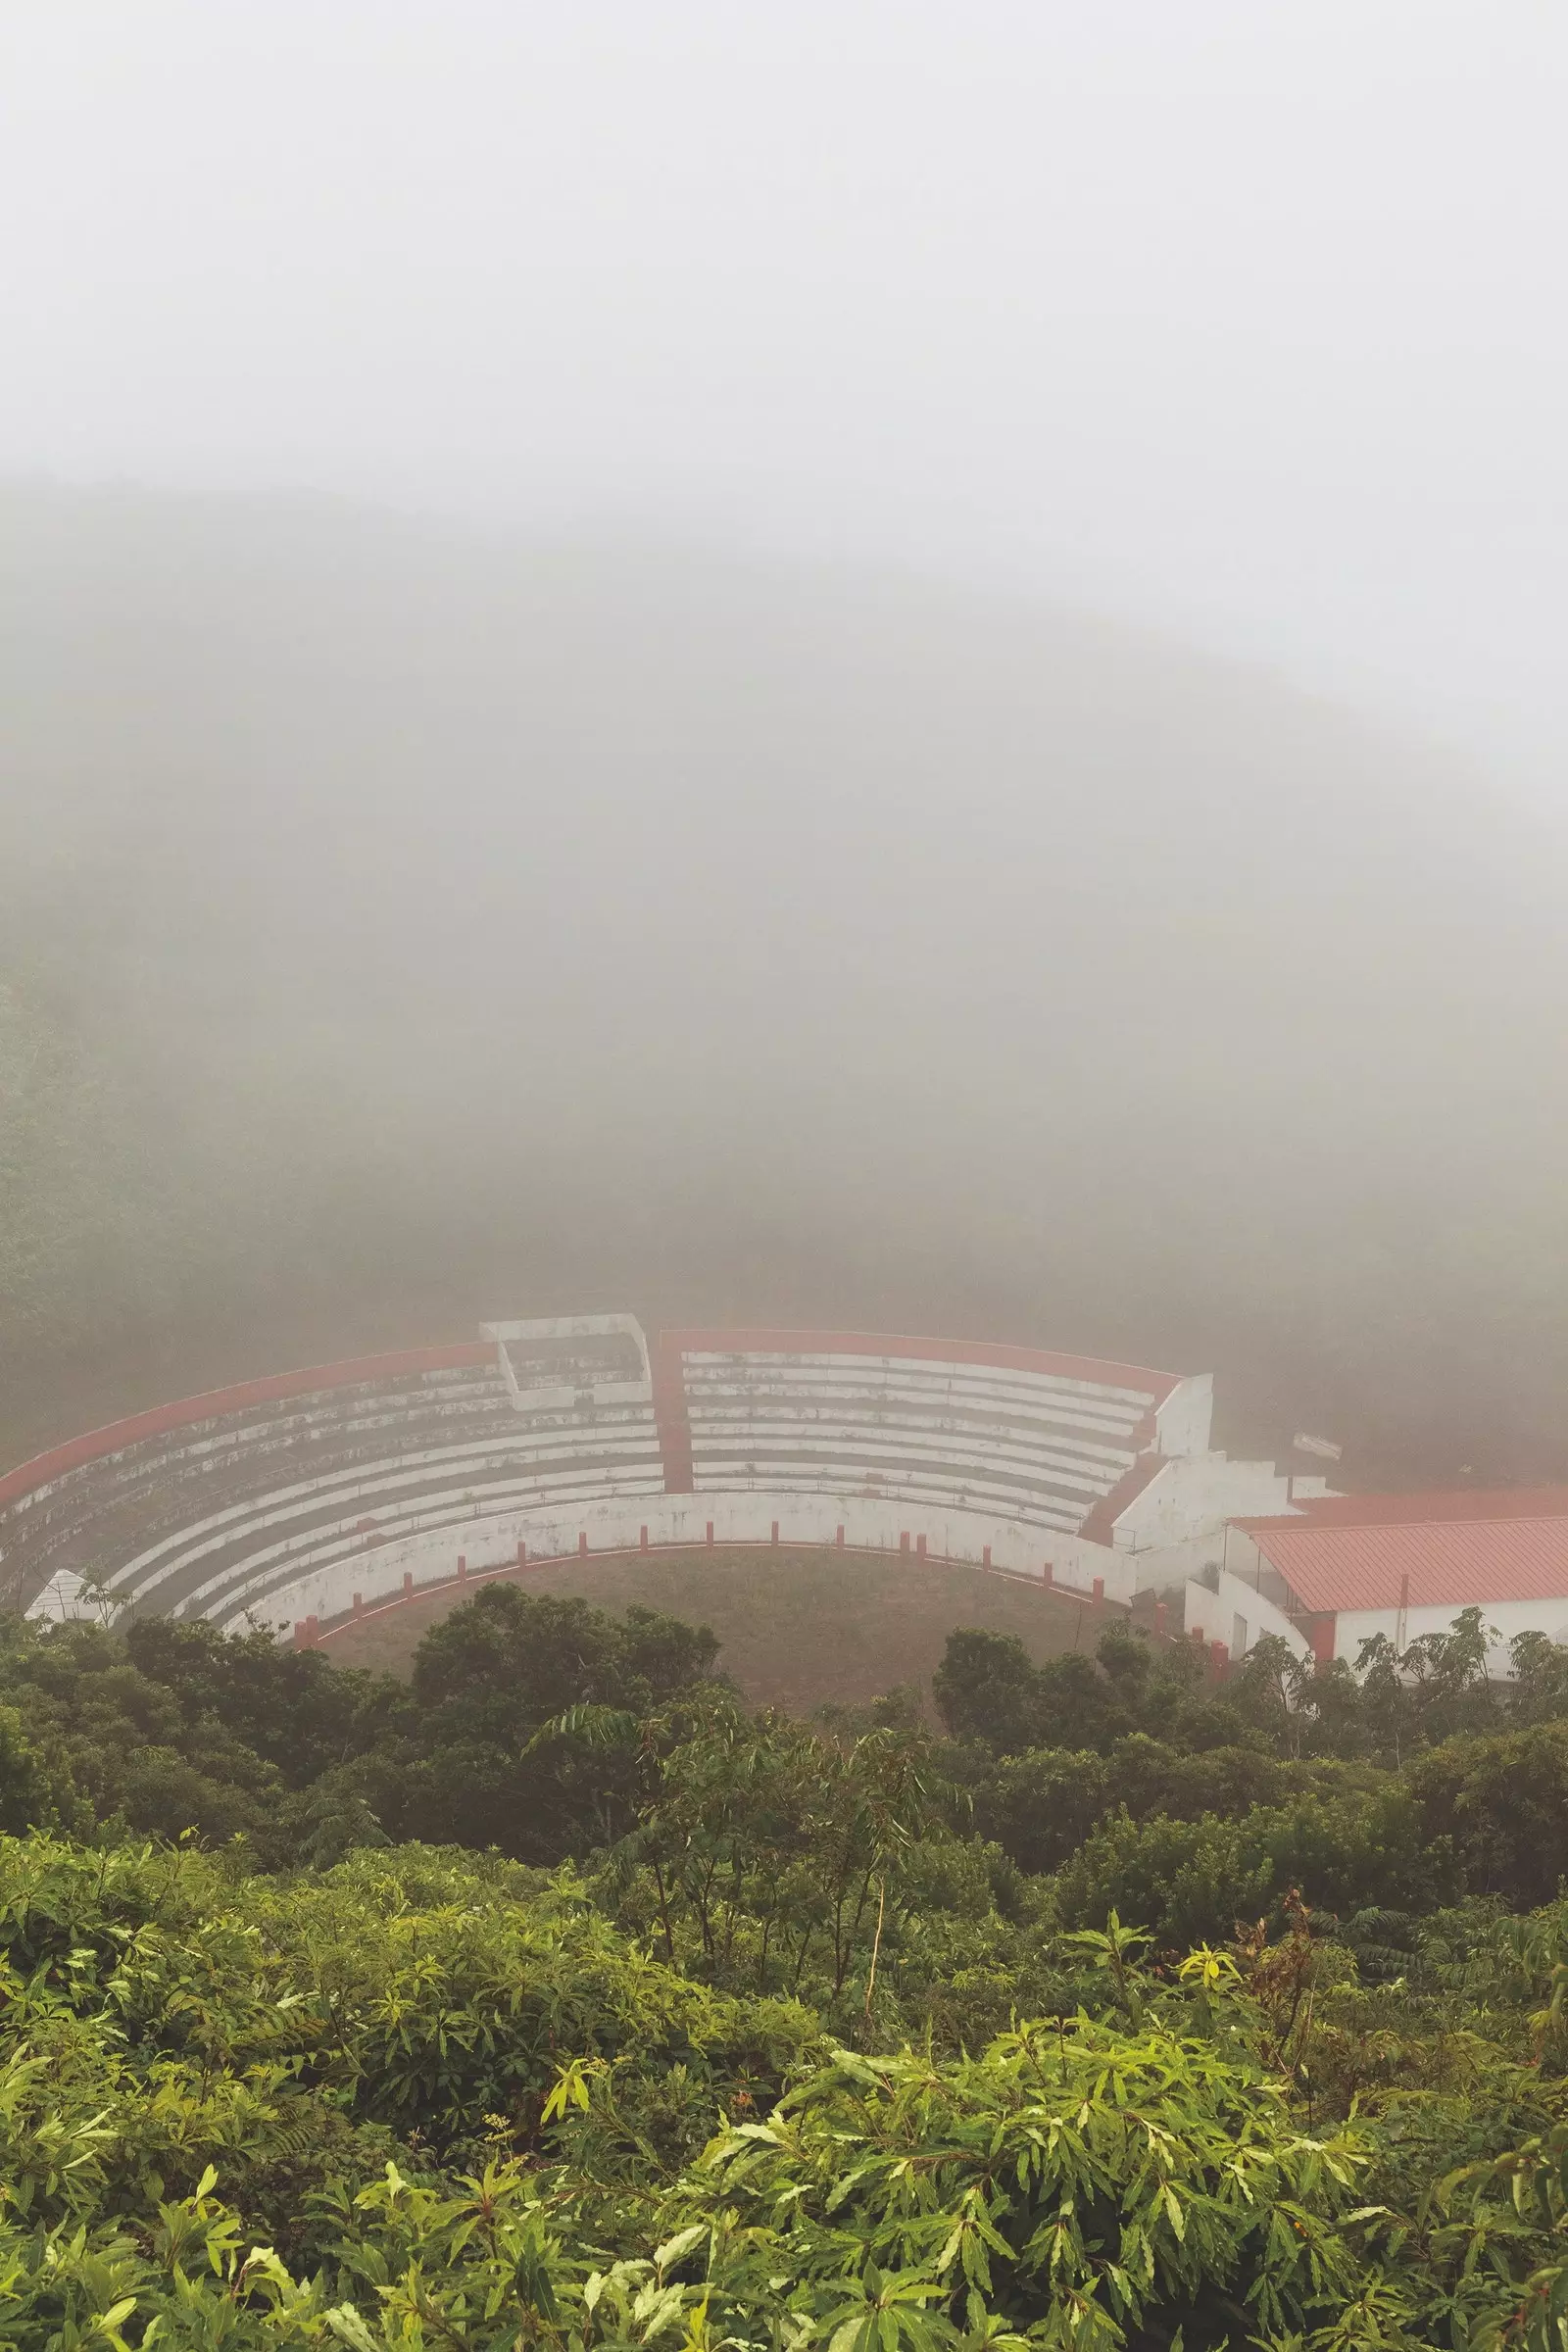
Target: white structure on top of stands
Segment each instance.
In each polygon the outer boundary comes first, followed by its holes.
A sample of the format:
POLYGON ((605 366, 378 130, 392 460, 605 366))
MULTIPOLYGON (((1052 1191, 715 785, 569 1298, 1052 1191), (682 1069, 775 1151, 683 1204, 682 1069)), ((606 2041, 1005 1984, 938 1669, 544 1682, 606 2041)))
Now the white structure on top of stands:
POLYGON ((155 1409, 70 1443, 0 1479, 0 1587, 12 1603, 50 1617, 120 1607, 284 1629, 452 1579, 461 1556, 473 1573, 554 1554, 652 1544, 780 1541, 912 1550, 1022 1573, 1120 1600, 1213 1565, 1226 1519, 1289 1508, 1287 1484, 1268 1464, 1234 1462, 1209 1449, 1211 1380, 1003 1346, 832 1332, 672 1330, 650 1341, 630 1314, 487 1323, 475 1344, 407 1351, 266 1379, 155 1409))

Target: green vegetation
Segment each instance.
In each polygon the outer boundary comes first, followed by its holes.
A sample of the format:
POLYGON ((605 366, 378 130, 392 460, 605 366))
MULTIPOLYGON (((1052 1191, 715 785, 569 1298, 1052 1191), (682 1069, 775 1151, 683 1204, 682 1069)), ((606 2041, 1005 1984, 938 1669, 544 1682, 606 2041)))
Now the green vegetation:
POLYGON ((1560 2347, 1568 2304, 1568 1691, 1548 1644, 1519 1643, 1514 1685, 1489 1683, 1479 1618, 1399 1662, 1374 1648, 1355 1672, 1306 1679, 1273 1646, 1217 1689, 1195 1656, 1113 1628, 1096 1653, 1033 1661, 1014 1640, 973 1628, 953 1635, 936 1686, 948 1736, 934 1735, 908 1690, 805 1720, 748 1708, 713 1673, 714 1636, 672 1617, 491 1587, 425 1637, 409 1685, 190 1624, 38 1629, 7 1620, 0 1656, 0 2343, 38 2352, 93 2347, 614 2348, 667 2343, 670 2352, 1015 2352, 1015 2347, 1359 2352, 1363 2346, 1560 2347))

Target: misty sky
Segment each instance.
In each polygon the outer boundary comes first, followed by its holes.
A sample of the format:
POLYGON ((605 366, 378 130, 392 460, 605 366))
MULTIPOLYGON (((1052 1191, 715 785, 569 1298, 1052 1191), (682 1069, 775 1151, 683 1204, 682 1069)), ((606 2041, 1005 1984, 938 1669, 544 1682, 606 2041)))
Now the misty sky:
POLYGON ((660 523, 722 539, 902 560, 974 579, 1022 580, 1250 654, 1460 736, 1562 803, 1568 678, 1558 646, 1568 582, 1567 9, 1536 0, 9 0, 0 13, 0 472, 222 486, 305 485, 503 519, 660 523))

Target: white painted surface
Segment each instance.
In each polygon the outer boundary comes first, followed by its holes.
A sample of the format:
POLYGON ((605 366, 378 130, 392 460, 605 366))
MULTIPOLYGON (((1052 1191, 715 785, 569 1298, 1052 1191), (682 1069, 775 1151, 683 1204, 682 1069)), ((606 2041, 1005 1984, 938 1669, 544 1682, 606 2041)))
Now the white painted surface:
POLYGON ((288 1408, 191 1425, 124 1460, 102 1456, 63 1480, 76 1489, 50 1545, 73 1540, 103 1510, 145 1532, 110 1548, 117 1592, 137 1603, 230 1623, 253 1601, 270 1620, 347 1608, 351 1594, 399 1586, 406 1566, 422 1582, 452 1574, 458 1551, 514 1553, 519 1538, 533 1550, 573 1551, 584 1527, 594 1548, 634 1545, 645 1523, 652 1543, 701 1543, 711 1518, 720 1542, 766 1542, 775 1517, 786 1541, 831 1544, 840 1524, 850 1544, 897 1551, 902 1534, 933 1554, 1040 1577, 1048 1564, 1062 1587, 1088 1592, 1098 1576, 1112 1600, 1132 1597, 1139 1546, 1209 1508, 1255 1506, 1255 1490, 1211 1494, 1213 1458, 1191 1450, 1206 1440, 1211 1400, 1207 1377, 1182 1382, 1157 1410, 1182 1485, 1166 1485, 1117 1531, 1116 1547, 1087 1543, 1076 1531, 1150 1445, 1156 1405, 1152 1390, 995 1364, 830 1351, 691 1351, 682 1358, 696 1494, 667 1495, 649 1380, 564 1386, 548 1349, 594 1338, 631 1340, 646 1376, 648 1343, 635 1317, 605 1315, 489 1324, 496 1366, 423 1374, 415 1390, 378 1392, 373 1384, 303 1393, 288 1408), (475 1415, 462 1436, 446 1416, 475 1415), (264 1491, 236 1496, 240 1479, 264 1491))
MULTIPOLYGON (((1540 1600, 1481 1603, 1484 1626, 1496 1629, 1499 1639, 1488 1651, 1488 1671, 1495 1676, 1507 1676, 1510 1666, 1507 1644, 1519 1633, 1537 1630, 1556 1640, 1568 1639, 1568 1591, 1560 1596, 1540 1600)), ((1397 1641, 1400 1611, 1393 1606, 1388 1609, 1339 1612, 1335 1620, 1335 1654, 1353 1664, 1363 1640, 1380 1633, 1397 1641)), ((1447 1634, 1464 1603, 1449 1603, 1437 1606, 1413 1606, 1402 1612, 1405 1643, 1434 1633, 1447 1634)))
POLYGON ((638 1350, 644 1383, 651 1379, 649 1351, 643 1327, 634 1315, 618 1313, 490 1322, 480 1324, 480 1338, 503 1344, 534 1342, 559 1343, 580 1338, 630 1337, 638 1350))
POLYGON ((587 1392, 596 1405, 650 1402, 653 1392, 650 1356, 644 1330, 635 1317, 624 1312, 481 1324, 480 1337, 497 1343, 498 1364, 514 1408, 522 1413, 547 1407, 569 1408, 580 1398, 577 1385, 555 1386, 518 1379, 513 1352, 524 1362, 530 1346, 559 1346, 579 1339, 619 1337, 631 1340, 637 1351, 641 1374, 633 1381, 601 1381, 587 1384, 587 1392))
POLYGON ((1224 1521, 1235 1517, 1281 1515, 1287 1512, 1287 1479, 1268 1462, 1233 1461, 1221 1452, 1189 1454, 1167 1461, 1117 1517, 1112 1538, 1118 1549, 1139 1551, 1203 1540, 1215 1561, 1222 1557, 1224 1521))
POLYGON ((24 1612, 25 1619, 46 1623, 88 1621, 111 1625, 120 1611, 103 1589, 71 1570, 63 1569, 56 1573, 36 1595, 24 1612))
MULTIPOLYGON (((288 1569, 301 1571, 343 1557, 361 1557, 388 1542, 431 1529, 464 1528, 509 1509, 575 1506, 600 1499, 658 1495, 663 1489, 659 1471, 609 1473, 588 1467, 488 1488, 482 1499, 472 1491, 453 1488, 420 1496, 416 1504, 377 1519, 373 1536, 363 1533, 365 1522, 356 1512, 315 1528, 308 1538, 286 1537, 222 1567, 177 1601, 170 1612, 176 1616, 217 1615, 231 1595, 288 1569)), ((150 1588, 143 1586, 134 1596, 140 1603, 150 1588)))
POLYGON ((692 1350, 681 1357, 695 1485, 701 1488, 777 1487, 873 1494, 1016 1520, 1044 1531, 1073 1534, 1129 1470, 1149 1437, 1153 1392, 1074 1377, 932 1356, 914 1358, 823 1350, 692 1350))
MULTIPOLYGON (((985 1517, 850 1497, 813 1497, 791 1492, 759 1492, 586 1502, 568 1511, 513 1510, 467 1522, 459 1538, 451 1529, 416 1535, 317 1569, 258 1604, 256 1616, 291 1639, 293 1623, 313 1614, 323 1620, 346 1612, 357 1590, 368 1607, 398 1595, 405 1573, 413 1573, 416 1588, 451 1582, 462 1550, 471 1573, 514 1559, 518 1541, 526 1541, 530 1556, 571 1556, 585 1531, 591 1551, 635 1549, 645 1524, 651 1544, 704 1545, 708 1521, 714 1525, 714 1544, 766 1544, 777 1519, 781 1544, 833 1544, 837 1526, 844 1525, 848 1546, 898 1551, 904 1533, 910 1538, 911 1558, 921 1535, 931 1555, 981 1564, 989 1544, 994 1567, 1043 1580, 1048 1555, 1055 1585, 1088 1598, 1096 1577, 1103 1577, 1106 1598, 1126 1602, 1132 1598, 1131 1567, 1107 1548, 1069 1538, 1041 1543, 1039 1536, 985 1517)), ((237 1624, 245 1613, 241 1607, 223 1620, 237 1624)))
POLYGON ((189 1467, 220 1466, 219 1458, 284 1450, 284 1439, 301 1434, 345 1437, 400 1425, 416 1410, 420 1416, 460 1417, 505 1392, 499 1373, 480 1377, 463 1372, 422 1373, 416 1387, 376 1396, 368 1382, 337 1390, 305 1392, 288 1411, 221 1427, 222 1415, 184 1425, 162 1440, 144 1441, 92 1458, 32 1489, 10 1505, 7 1516, 18 1516, 74 1493, 113 1500, 119 1485, 130 1489, 189 1467))
POLYGON ((1184 1587, 1184 1630, 1190 1634, 1200 1629, 1206 1642, 1222 1641, 1237 1655, 1233 1638, 1237 1619, 1241 1619, 1247 1628, 1246 1649, 1250 1649, 1263 1633, 1280 1636, 1298 1658, 1308 1654, 1310 1644, 1298 1627, 1273 1601, 1235 1576, 1221 1570, 1215 1587, 1190 1580, 1184 1587))
MULTIPOLYGON (((521 1475, 533 1457, 545 1462, 564 1458, 575 1467, 611 1453, 638 1457, 645 1468, 662 1475, 652 1422, 608 1426, 600 1423, 563 1435, 559 1428, 501 1441, 489 1439, 452 1447, 412 1450, 375 1463, 363 1463, 312 1480, 297 1482, 193 1521, 123 1564, 107 1582, 139 1597, 158 1582, 254 1532, 287 1524, 327 1501, 338 1499, 344 1504, 344 1524, 397 1514, 403 1491, 419 1488, 438 1469, 460 1482, 464 1474, 486 1470, 498 1460, 515 1463, 521 1475)), ((422 1498, 432 1506, 445 1497, 435 1491, 422 1498)), ((460 1483, 444 1491, 446 1495, 466 1494, 460 1483)), ((541 1472, 537 1484, 548 1487, 549 1475, 541 1472)), ((613 1474, 600 1473, 608 1485, 613 1474)))
POLYGON ((1211 1373, 1185 1377, 1156 1409, 1155 1420, 1157 1451, 1168 1457, 1206 1454, 1209 1448, 1212 1424, 1213 1377, 1211 1373))

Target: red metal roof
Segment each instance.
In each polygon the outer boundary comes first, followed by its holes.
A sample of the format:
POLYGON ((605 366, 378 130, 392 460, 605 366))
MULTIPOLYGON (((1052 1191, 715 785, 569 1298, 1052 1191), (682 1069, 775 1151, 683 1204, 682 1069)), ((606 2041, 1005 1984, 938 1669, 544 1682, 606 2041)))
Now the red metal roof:
MULTIPOLYGON (((1304 1607, 1313 1613, 1397 1608, 1408 1579, 1408 1605, 1454 1607, 1517 1600, 1568 1602, 1568 1494, 1549 1490, 1557 1508, 1543 1512, 1538 1493, 1534 1512, 1457 1513, 1399 1522, 1384 1516, 1356 1525, 1313 1517, 1239 1522, 1304 1607)), ((1411 1503, 1425 1498, 1370 1497, 1362 1500, 1411 1503)), ((1466 1496, 1466 1500, 1498 1502, 1502 1497, 1466 1496)))
POLYGON ((1314 1525, 1361 1526, 1422 1524, 1438 1521, 1493 1520, 1568 1516, 1568 1487, 1440 1490, 1386 1494, 1378 1493, 1298 1498, 1295 1512, 1234 1523, 1240 1526, 1298 1525, 1302 1514, 1314 1525))

